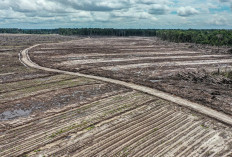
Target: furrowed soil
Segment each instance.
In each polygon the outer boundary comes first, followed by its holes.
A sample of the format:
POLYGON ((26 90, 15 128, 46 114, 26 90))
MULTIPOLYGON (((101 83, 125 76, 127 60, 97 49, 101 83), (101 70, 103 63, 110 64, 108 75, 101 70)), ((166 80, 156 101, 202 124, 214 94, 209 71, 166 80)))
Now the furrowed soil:
POLYGON ((51 44, 43 45, 34 49, 31 54, 31 57, 34 62, 46 67, 101 76, 132 82, 154 88, 182 97, 209 107, 232 116, 232 80, 216 74, 231 71, 232 61, 232 56, 229 52, 229 48, 221 47, 218 52, 217 47, 178 43, 172 43, 153 38, 135 38, 90 38, 78 41, 58 44, 51 44))
POLYGON ((107 77, 152 87, 205 105, 231 116, 232 112, 231 95, 231 79, 216 74, 220 68, 219 74, 230 69, 232 61, 232 56, 227 52, 229 48, 220 48, 219 53, 215 47, 203 47, 198 45, 169 43, 153 38, 132 37, 128 38, 97 38, 67 37, 56 35, 0 35, 0 90, 0 156, 4 157, 13 156, 82 156, 90 157, 95 156, 184 156, 188 157, 203 156, 227 157, 232 155, 232 130, 230 126, 181 106, 141 92, 118 85, 86 78, 43 71, 30 68, 20 62, 18 53, 29 46, 40 43, 41 45, 30 50, 29 55, 32 61, 41 66, 107 77))

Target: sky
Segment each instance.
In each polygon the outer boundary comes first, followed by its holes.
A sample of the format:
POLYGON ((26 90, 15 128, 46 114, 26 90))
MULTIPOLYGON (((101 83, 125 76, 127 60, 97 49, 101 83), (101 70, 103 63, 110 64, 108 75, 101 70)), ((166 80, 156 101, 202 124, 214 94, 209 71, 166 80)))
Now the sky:
POLYGON ((64 28, 115 28, 156 29, 232 29, 232 0, 0 0, 0 28, 21 28, 25 29, 64 28))

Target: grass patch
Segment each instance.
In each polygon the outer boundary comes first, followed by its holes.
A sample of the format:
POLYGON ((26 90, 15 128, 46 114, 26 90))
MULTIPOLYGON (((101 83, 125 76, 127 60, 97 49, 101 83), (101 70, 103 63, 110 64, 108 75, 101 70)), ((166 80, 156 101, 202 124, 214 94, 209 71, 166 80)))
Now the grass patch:
POLYGON ((88 131, 90 131, 96 127, 93 125, 92 125, 87 128, 85 129, 88 131))
POLYGON ((124 98, 124 96, 120 95, 115 97, 112 99, 115 101, 123 100, 124 98))
POLYGON ((154 132, 158 131, 158 128, 154 128, 153 131, 154 132))
POLYGON ((205 129, 208 129, 210 127, 203 125, 205 124, 201 124, 201 127, 205 129))
POLYGON ((232 79, 232 71, 228 72, 226 72, 222 73, 222 75, 230 79, 232 79))
POLYGON ((40 149, 36 149, 38 150, 34 150, 34 152, 40 152, 42 150, 40 149))
POLYGON ((213 73, 213 75, 220 75, 230 79, 232 79, 232 71, 220 72, 220 70, 218 70, 218 71, 213 73))
POLYGON ((80 128, 86 127, 85 126, 89 123, 86 121, 84 121, 80 124, 74 124, 68 127, 61 129, 54 133, 51 133, 53 134, 49 136, 49 138, 53 138, 61 134, 69 131, 73 129, 80 128))
POLYGON ((116 113, 121 112, 126 109, 132 106, 130 105, 132 104, 123 104, 125 105, 121 106, 118 108, 111 110, 106 113, 108 116, 108 114, 112 114, 116 113))

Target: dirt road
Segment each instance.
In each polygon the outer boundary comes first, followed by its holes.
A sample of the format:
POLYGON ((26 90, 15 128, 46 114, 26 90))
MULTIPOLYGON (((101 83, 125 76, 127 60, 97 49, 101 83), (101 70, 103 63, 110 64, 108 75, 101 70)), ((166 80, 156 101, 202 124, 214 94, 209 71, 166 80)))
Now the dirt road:
POLYGON ((154 89, 147 87, 126 82, 108 78, 83 74, 75 72, 71 72, 43 67, 38 65, 30 60, 28 53, 29 50, 39 45, 35 45, 33 46, 28 48, 22 51, 20 56, 20 60, 25 64, 30 67, 34 68, 51 72, 63 73, 64 74, 72 75, 89 78, 103 81, 120 85, 137 90, 160 98, 177 104, 188 108, 195 111, 203 114, 210 117, 218 120, 231 126, 232 126, 232 119, 231 117, 227 115, 214 110, 199 104, 191 102, 182 98, 154 89))

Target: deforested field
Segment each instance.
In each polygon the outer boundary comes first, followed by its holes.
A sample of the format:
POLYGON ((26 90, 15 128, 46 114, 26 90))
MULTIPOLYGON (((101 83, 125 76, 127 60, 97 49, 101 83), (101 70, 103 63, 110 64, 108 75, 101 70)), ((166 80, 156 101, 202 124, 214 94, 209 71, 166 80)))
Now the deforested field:
POLYGON ((196 45, 192 44, 174 43, 163 41, 156 38, 130 37, 132 38, 88 38, 81 40, 68 42, 57 44, 52 44, 42 45, 31 51, 31 59, 40 65, 54 68, 64 70, 96 75, 103 76, 120 80, 132 82, 161 90, 190 100, 205 105, 214 109, 232 116, 232 91, 231 80, 221 76, 215 75, 212 73, 223 73, 231 70, 232 62, 232 55, 228 52, 229 48, 220 48, 208 46, 196 45))
POLYGON ((42 44, 28 51, 31 61, 44 67, 101 76, 131 82, 164 91, 207 106, 231 117, 232 112, 231 95, 231 80, 221 75, 213 75, 214 71, 228 71, 232 63, 232 55, 227 52, 228 48, 220 48, 218 53, 217 48, 188 44, 176 44, 162 41, 156 38, 131 37, 127 38, 101 38, 67 37, 56 35, 0 35, 0 40, 10 42, 1 42, 0 53, 0 156, 4 157, 13 156, 84 156, 88 157, 97 156, 156 156, 164 157, 178 156, 185 157, 207 156, 223 157, 232 156, 232 126, 176 104, 142 92, 119 85, 82 77, 33 69, 20 62, 18 53, 29 46, 40 43, 42 44))

